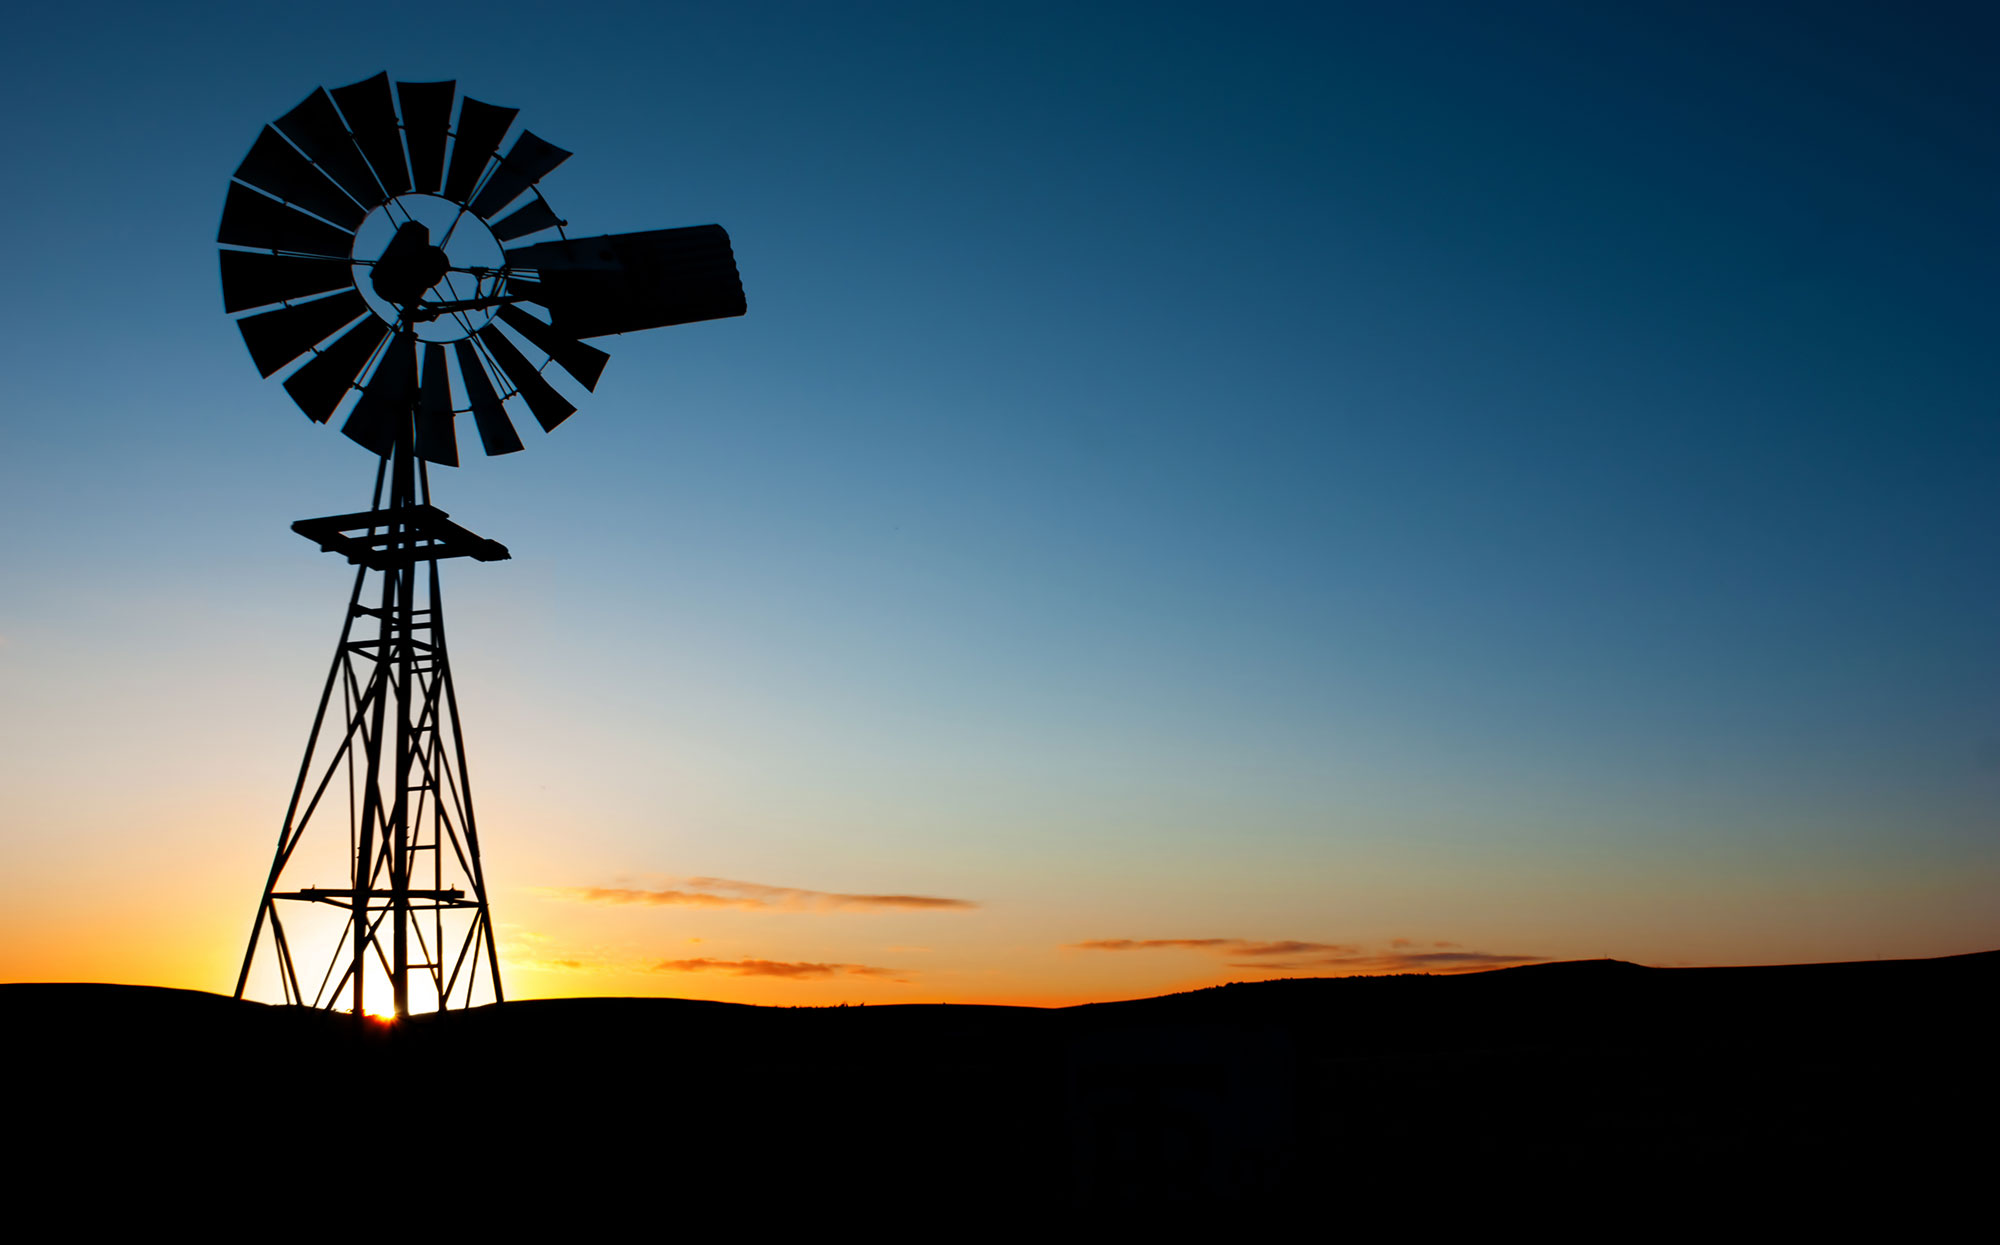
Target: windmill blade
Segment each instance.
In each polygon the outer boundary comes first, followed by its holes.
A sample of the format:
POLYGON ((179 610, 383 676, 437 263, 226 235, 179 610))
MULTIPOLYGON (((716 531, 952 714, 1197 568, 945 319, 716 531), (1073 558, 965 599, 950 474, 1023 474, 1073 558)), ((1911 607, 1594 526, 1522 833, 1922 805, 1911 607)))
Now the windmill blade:
POLYGON ((505 251, 507 266, 538 270, 536 285, 523 288, 522 296, 548 309, 554 329, 575 339, 744 315, 747 306, 727 233, 718 225, 703 226, 547 242, 505 251))
POLYGON ((543 199, 537 196, 516 211, 488 226, 497 240, 504 242, 539 231, 564 225, 565 221, 559 219, 543 199))
POLYGON ((359 147, 389 197, 409 192, 411 185, 391 97, 390 83, 386 71, 368 79, 333 90, 332 95, 359 147))
POLYGON ((323 258, 272 255, 260 252, 221 251, 221 273, 225 310, 232 313, 352 286, 351 266, 347 261, 323 258))
POLYGON ((234 176, 239 180, 350 230, 357 229, 367 214, 322 172, 281 137, 276 130, 267 125, 234 176))
POLYGON ((453 345, 462 381, 487 455, 493 456, 520 451, 524 448, 470 340, 460 340, 453 345))
POLYGON ((457 130, 444 191, 444 196, 462 204, 468 201, 517 113, 516 109, 490 105, 466 96, 461 103, 457 130))
POLYGON ((416 356, 414 336, 406 331, 396 333, 342 428, 345 435, 379 455, 388 456, 410 425, 413 399, 416 395, 416 356))
POLYGON ((396 83, 396 91, 402 114, 404 132, 415 191, 435 194, 441 186, 444 171, 446 143, 456 85, 455 81, 421 83, 396 83))
POLYGON ((444 346, 437 343, 427 343, 424 348, 423 371, 418 400, 415 435, 416 451, 426 461, 457 467, 459 463, 444 346))
POLYGON ((229 185, 217 241, 233 245, 345 259, 351 252, 354 235, 279 203, 239 184, 229 185))
POLYGON ((604 351, 567 337, 513 305, 502 305, 498 318, 520 333, 522 337, 546 354, 588 390, 593 391, 609 357, 604 351))
POLYGON ((572 154, 515 125, 518 111, 458 95, 456 81, 394 82, 384 73, 332 90, 316 90, 260 134, 231 180, 218 231, 223 298, 261 375, 278 378, 307 417, 323 424, 342 412, 345 435, 379 454, 412 452, 427 462, 458 465, 455 401, 471 410, 487 455, 509 454, 524 448, 512 415, 526 409, 546 432, 565 422, 577 409, 547 371, 551 364, 594 392, 610 356, 583 339, 744 314, 747 305, 728 234, 714 225, 522 244, 564 226, 536 186, 572 154), (442 219, 405 214, 388 249, 357 259, 357 236, 390 199, 413 192, 445 196, 502 244, 503 264, 451 250, 442 219), (455 336, 446 316, 471 336, 452 342, 422 342, 415 329, 455 336), (452 273, 476 278, 471 296, 459 297, 452 273))
POLYGON ((302 410, 316 422, 326 423, 390 329, 380 320, 371 314, 350 329, 325 350, 309 360, 284 381, 284 386, 302 410))
POLYGON ((490 219, 528 188, 567 159, 572 153, 554 146, 524 130, 470 207, 472 211, 483 219, 490 219))
POLYGON ((261 376, 268 377, 369 310, 359 293, 350 289, 333 296, 243 318, 236 322, 261 376))
POLYGON ((367 208, 385 201, 380 188, 341 120, 333 102, 324 89, 318 89, 276 123, 276 128, 357 202, 367 208))
POLYGON ((524 400, 545 431, 553 431, 577 409, 560 394, 499 330, 490 323, 478 330, 477 337, 524 400))

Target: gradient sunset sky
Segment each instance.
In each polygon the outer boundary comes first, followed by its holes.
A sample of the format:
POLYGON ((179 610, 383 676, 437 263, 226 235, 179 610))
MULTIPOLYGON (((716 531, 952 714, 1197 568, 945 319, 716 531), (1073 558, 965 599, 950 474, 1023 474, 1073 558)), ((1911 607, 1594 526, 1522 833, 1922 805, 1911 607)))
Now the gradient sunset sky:
POLYGON ((1661 966, 1927 956, 2000 948, 2000 426, 1999 7, 1970 3, 1465 3, 40 5, 15 14, 0 52, 8 264, 0 484, 0 980, 97 980, 230 990, 351 580, 287 525, 366 506, 374 460, 258 377, 219 300, 214 239, 227 179, 261 129, 321 84, 450 78, 576 155, 542 185, 575 234, 722 223, 734 239, 749 315, 603 341, 613 360, 579 415, 520 454, 433 473, 439 504, 515 557, 445 567, 456 671, 510 996, 652 994, 762 1002, 1081 1002, 1268 977, 1612 956, 1661 966))

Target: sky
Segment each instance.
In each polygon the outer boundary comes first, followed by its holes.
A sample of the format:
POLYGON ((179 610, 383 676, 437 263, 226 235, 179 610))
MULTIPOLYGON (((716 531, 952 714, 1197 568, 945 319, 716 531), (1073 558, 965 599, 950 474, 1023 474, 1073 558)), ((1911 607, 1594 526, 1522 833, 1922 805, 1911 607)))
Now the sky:
POLYGON ((1605 956, 1665 966, 1938 956, 2000 947, 1996 217, 2000 202, 2000 16, 1979 3, 593 4, 554 6, 44 6, 13 17, 0 57, 10 258, 0 400, 0 980, 92 980, 231 990, 351 579, 347 567, 289 532, 293 519, 365 508, 375 460, 259 378, 220 302, 214 239, 228 178, 262 128, 320 85, 448 78, 576 155, 540 187, 577 234, 721 223, 732 235, 748 315, 602 340, 612 362, 577 416, 516 454, 433 472, 437 503, 514 558, 444 567, 456 672, 508 996, 660 995, 769 1003, 1077 1003, 1281 976, 1429 970, 1605 956))

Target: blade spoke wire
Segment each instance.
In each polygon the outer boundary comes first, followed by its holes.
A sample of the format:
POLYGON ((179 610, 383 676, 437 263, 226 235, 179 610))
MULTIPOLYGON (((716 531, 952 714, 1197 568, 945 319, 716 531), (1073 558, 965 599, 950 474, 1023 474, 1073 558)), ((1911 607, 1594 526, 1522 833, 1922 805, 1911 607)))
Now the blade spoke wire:
MULTIPOLYGON (((331 171, 310 156, 288 135, 274 125, 267 128, 288 147, 298 154, 301 160, 319 172, 338 194, 353 204, 364 213, 369 210, 367 205, 356 199, 331 171)), ((308 213, 338 227, 338 222, 329 220, 311 209, 291 200, 280 198, 279 201, 296 210, 308 213)), ((235 174, 231 177, 241 184, 269 195, 273 193, 251 184, 235 174)))

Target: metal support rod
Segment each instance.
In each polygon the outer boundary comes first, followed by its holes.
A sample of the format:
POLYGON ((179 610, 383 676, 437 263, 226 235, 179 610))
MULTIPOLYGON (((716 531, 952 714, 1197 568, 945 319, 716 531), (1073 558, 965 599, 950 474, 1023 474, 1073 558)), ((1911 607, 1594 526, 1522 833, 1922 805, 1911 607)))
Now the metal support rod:
MULTIPOLYGON (((395 1014, 400 1017, 409 1014, 408 955, 410 822, 409 782, 414 739, 412 731, 412 651, 414 636, 413 568, 405 564, 387 576, 395 583, 400 615, 395 621, 399 631, 393 649, 398 711, 396 727, 395 782, 388 836, 392 898, 392 985, 395 1014)), ((394 466, 398 507, 415 504, 412 466, 413 452, 399 439, 394 466)), ((413 536, 398 547, 414 547, 413 536)))
POLYGON ((380 792, 382 727, 387 698, 385 691, 394 601, 394 576, 384 575, 381 601, 380 638, 375 647, 375 669, 368 683, 373 692, 370 723, 366 729, 365 767, 360 839, 353 862, 353 887, 355 891, 351 1010, 357 1017, 365 1013, 366 953, 371 941, 368 917, 375 858, 377 828, 382 819, 380 792))

